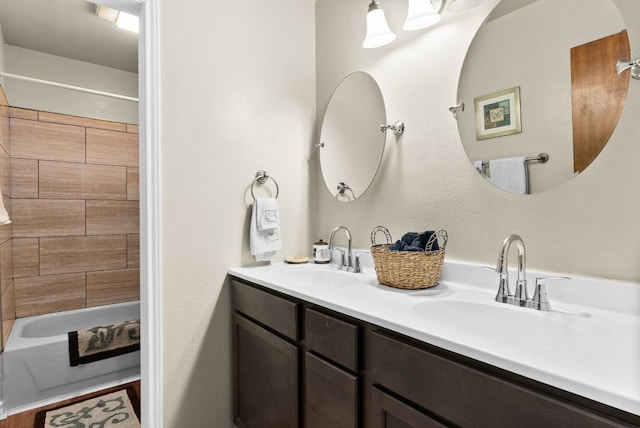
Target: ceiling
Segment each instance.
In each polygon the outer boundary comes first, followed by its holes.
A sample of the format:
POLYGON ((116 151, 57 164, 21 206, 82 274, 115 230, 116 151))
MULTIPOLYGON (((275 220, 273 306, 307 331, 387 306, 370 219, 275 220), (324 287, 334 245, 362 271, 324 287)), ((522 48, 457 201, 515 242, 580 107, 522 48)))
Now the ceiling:
POLYGON ((0 23, 6 44, 43 52, 72 59, 137 73, 137 60, 138 36, 134 33, 119 29, 114 23, 100 18, 95 14, 95 5, 85 0, 0 0, 0 23))
POLYGON ((491 21, 515 11, 537 1, 538 0, 512 0, 506 1, 502 0, 492 11, 486 21, 491 21))

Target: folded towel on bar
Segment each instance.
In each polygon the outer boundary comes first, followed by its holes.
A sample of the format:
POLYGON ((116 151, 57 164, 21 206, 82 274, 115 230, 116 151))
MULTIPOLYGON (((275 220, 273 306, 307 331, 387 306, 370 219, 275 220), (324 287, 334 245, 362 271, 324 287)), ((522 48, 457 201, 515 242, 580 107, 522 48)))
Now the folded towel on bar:
POLYGON ((140 348, 140 319, 103 326, 98 326, 84 330, 73 331, 68 333, 69 347, 70 365, 75 366, 92 362, 139 350, 140 348))
MULTIPOLYGON (((413 232, 408 232, 403 235, 401 239, 397 241, 389 247, 390 250, 395 251, 425 251, 428 240, 436 231, 426 231, 421 233, 413 232)), ((431 249, 431 251, 437 251, 439 248, 437 240, 435 240, 431 249)))
POLYGON ((265 261, 272 260, 281 248, 280 227, 280 215, 276 198, 266 198, 256 197, 252 209, 252 217, 250 223, 250 242, 251 254, 255 257, 256 261, 265 261))
POLYGON ((489 161, 490 180, 495 186, 512 193, 524 194, 528 194, 528 175, 525 157, 513 157, 493 160, 489 161))

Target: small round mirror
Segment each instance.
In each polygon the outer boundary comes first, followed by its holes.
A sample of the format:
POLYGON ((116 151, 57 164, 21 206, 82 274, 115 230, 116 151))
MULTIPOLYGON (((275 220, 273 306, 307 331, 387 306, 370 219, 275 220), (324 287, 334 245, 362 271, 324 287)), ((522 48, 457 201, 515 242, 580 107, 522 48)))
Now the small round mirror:
POLYGON ((320 151, 320 164, 326 188, 340 201, 345 202, 352 201, 363 195, 372 182, 378 170, 383 154, 386 134, 380 130, 380 125, 386 124, 386 115, 382 94, 375 80, 365 72, 357 71, 344 78, 333 92, 323 118, 320 140, 317 146, 320 151))

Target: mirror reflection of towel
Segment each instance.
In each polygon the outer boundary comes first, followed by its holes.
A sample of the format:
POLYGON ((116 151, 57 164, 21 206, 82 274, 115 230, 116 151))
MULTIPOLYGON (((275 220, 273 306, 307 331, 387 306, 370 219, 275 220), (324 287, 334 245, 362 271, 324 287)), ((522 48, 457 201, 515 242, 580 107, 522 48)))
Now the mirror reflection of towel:
POLYGON ((528 177, 525 157, 513 157, 493 160, 489 161, 490 181, 496 186, 511 193, 528 194, 528 177))
POLYGON ((250 223, 250 240, 251 254, 255 257, 256 261, 265 261, 272 260, 281 248, 280 229, 280 214, 276 198, 266 198, 256 197, 252 209, 252 217, 250 223))

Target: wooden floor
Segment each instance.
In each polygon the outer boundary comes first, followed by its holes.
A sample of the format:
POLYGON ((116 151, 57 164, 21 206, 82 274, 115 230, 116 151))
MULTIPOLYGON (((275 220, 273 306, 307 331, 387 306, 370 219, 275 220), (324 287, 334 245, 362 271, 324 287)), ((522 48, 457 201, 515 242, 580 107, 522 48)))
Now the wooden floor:
POLYGON ((0 420, 0 428, 34 428, 34 423, 36 415, 39 411, 46 410, 59 407, 82 399, 86 399, 106 393, 122 389, 127 386, 132 386, 135 390, 139 398, 140 396, 140 381, 136 381, 131 383, 121 385, 79 397, 55 403, 28 411, 9 416, 6 420, 0 420))

